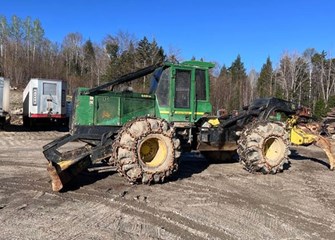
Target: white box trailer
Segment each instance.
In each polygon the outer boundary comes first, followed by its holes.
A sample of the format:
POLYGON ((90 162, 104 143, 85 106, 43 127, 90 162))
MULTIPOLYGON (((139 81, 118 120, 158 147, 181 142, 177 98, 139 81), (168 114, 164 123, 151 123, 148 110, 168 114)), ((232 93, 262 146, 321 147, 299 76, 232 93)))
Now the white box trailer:
POLYGON ((3 128, 4 125, 10 121, 10 113, 9 115, 10 110, 10 106, 9 102, 10 102, 9 96, 10 92, 10 80, 2 77, 0 77, 0 128, 3 128))
POLYGON ((61 80, 57 80, 41 79, 35 78, 30 80, 23 93, 23 121, 24 125, 31 127, 37 123, 50 122, 65 124, 69 123, 68 122, 66 98, 67 85, 66 81, 61 80))

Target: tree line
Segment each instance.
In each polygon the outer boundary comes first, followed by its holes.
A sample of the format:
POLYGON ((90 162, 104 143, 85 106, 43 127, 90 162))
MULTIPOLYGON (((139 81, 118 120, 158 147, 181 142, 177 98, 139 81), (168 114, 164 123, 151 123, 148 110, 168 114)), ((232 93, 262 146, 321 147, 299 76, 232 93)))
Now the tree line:
POLYGON ((328 55, 325 51, 319 52, 312 48, 305 50, 302 54, 296 53, 284 53, 280 59, 279 66, 274 69, 270 57, 267 58, 261 69, 260 74, 253 70, 247 74, 240 56, 239 55, 230 67, 223 66, 217 78, 212 81, 216 91, 212 94, 212 102, 216 108, 222 107, 230 110, 235 109, 239 109, 249 103, 254 99, 260 97, 276 97, 291 101, 304 106, 310 107, 313 111, 316 117, 323 117, 331 108, 335 107, 335 59, 328 55))
MULTIPOLYGON (((14 16, 10 19, 0 15, 0 76, 4 76, 11 79, 11 84, 20 88, 24 88, 31 78, 37 78, 60 79, 67 80, 70 92, 79 86, 92 87, 113 79, 130 72, 168 59, 172 60, 176 57, 172 54, 166 56, 163 48, 159 46, 155 39, 151 41, 146 37, 138 41, 134 35, 121 31, 114 35, 108 35, 99 43, 93 43, 90 39, 84 40, 83 36, 79 33, 71 33, 67 34, 61 43, 52 42, 45 37, 41 22, 37 19, 33 20, 32 18, 28 17, 24 19, 14 16)), ((144 87, 140 81, 134 84, 135 88, 144 87)))
MULTIPOLYGON (((114 35, 107 35, 99 44, 85 38, 79 33, 68 33, 61 43, 52 42, 45 37, 45 32, 40 21, 29 17, 22 19, 14 15, 9 19, 0 15, 0 75, 11 79, 11 84, 20 88, 24 88, 31 78, 63 79, 68 82, 69 93, 79 86, 92 87, 96 86, 138 69, 163 61, 169 61, 176 62, 181 61, 178 50, 171 50, 167 55, 165 51, 154 39, 150 40, 146 37, 138 40, 134 34, 120 31, 114 35)), ((240 109, 251 102, 254 98, 275 96, 307 106, 312 108, 317 116, 323 116, 330 108, 335 106, 335 60, 325 51, 320 52, 310 47, 302 53, 286 53, 281 56, 278 66, 274 67, 269 56, 258 73, 255 69, 247 73, 240 55, 228 66, 220 66, 216 62, 216 68, 212 71, 211 82, 211 100, 214 112, 222 107, 228 110, 240 109)), ((148 79, 142 78, 131 84, 135 91, 143 91, 149 84, 148 79)))

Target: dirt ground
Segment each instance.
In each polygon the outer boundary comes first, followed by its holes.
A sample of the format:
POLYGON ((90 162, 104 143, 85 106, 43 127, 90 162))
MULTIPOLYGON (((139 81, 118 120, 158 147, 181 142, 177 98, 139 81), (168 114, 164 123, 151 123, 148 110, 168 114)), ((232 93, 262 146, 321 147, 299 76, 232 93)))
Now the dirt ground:
POLYGON ((183 156, 180 163, 179 172, 172 177, 169 182, 152 186, 132 185, 116 173, 82 173, 61 193, 52 192, 46 168, 48 164, 42 153, 42 146, 67 133, 55 131, 27 131, 21 127, 20 109, 22 93, 13 91, 11 95, 13 110, 12 126, 0 132, 0 239, 114 239, 270 239, 335 239, 335 172, 329 172, 325 154, 315 146, 291 148, 291 166, 282 173, 274 175, 251 174, 245 171, 239 163, 212 163, 196 153, 183 156))
POLYGON ((47 162, 42 153, 42 146, 65 133, 54 131, 41 131, 27 132, 17 126, 14 131, 9 130, 0 132, 0 239, 335 239, 335 173, 328 170, 325 156, 322 151, 313 146, 308 148, 292 148, 291 167, 282 173, 274 175, 254 175, 244 171, 239 163, 211 163, 195 153, 182 157, 179 171, 169 182, 152 186, 132 185, 116 173, 101 174, 93 173, 84 173, 78 176, 63 193, 52 192, 48 175, 46 170, 47 162))

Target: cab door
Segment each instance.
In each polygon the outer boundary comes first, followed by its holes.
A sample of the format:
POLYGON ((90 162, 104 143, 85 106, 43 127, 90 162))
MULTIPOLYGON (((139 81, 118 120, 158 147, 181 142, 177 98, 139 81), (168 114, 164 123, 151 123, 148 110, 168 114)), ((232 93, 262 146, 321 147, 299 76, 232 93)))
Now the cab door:
POLYGON ((191 100, 194 99, 194 91, 191 90, 194 89, 194 84, 192 80, 192 69, 175 68, 173 74, 172 72, 173 80, 172 88, 174 96, 171 100, 172 111, 171 112, 171 120, 176 121, 191 122, 194 118, 194 113, 193 108, 194 102, 191 100))

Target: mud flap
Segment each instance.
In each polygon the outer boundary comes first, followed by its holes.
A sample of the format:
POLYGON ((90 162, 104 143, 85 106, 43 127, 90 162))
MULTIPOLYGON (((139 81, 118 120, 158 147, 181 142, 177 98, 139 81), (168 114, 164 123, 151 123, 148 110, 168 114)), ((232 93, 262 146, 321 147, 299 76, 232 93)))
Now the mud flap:
POLYGON ((52 189, 53 191, 57 191, 57 192, 64 188, 63 187, 63 186, 70 181, 77 175, 84 170, 87 169, 91 162, 90 156, 87 156, 79 160, 73 160, 63 161, 58 164, 50 161, 48 165, 47 170, 51 179, 52 189))

